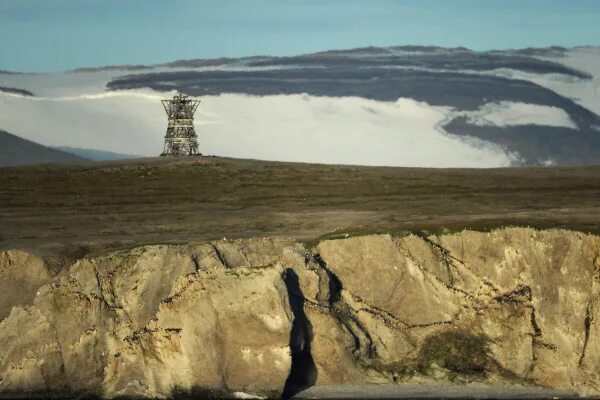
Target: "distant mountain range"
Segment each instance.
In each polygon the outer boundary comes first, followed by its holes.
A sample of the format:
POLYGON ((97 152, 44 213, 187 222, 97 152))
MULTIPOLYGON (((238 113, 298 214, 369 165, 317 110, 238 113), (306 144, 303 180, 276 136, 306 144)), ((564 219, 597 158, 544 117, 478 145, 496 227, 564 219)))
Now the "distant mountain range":
POLYGON ((39 144, 4 131, 0 130, 0 167, 6 166, 29 165, 35 164, 54 163, 81 162, 86 161, 99 161, 116 160, 137 158, 140 156, 91 149, 77 148, 65 146, 57 147, 52 147, 44 146, 39 144))
POLYGON ((82 148, 66 146, 58 146, 57 149, 70 153, 89 160, 96 161, 118 160, 139 158, 139 155, 124 154, 113 152, 82 148))
POLYGON ((0 92, 10 93, 15 94, 17 94, 25 96, 31 96, 35 95, 31 92, 27 90, 14 88, 0 86, 0 92))
POLYGON ((0 130, 0 166, 12 166, 33 164, 52 163, 77 162, 87 161, 87 159, 65 151, 44 146, 28 140, 23 139, 15 135, 0 130))

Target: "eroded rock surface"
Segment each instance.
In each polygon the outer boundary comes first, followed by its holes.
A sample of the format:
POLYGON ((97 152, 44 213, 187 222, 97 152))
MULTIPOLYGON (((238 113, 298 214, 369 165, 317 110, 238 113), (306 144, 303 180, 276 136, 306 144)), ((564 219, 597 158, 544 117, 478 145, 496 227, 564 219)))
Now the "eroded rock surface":
POLYGON ((176 246, 147 246, 78 261, 53 277, 41 259, 15 250, 0 255, 0 394, 44 395, 50 393, 164 398, 183 393, 206 393, 232 396, 239 392, 262 396, 288 396, 311 385, 378 383, 430 384, 443 382, 495 385, 536 385, 559 389, 573 389, 584 394, 600 394, 600 237, 574 232, 513 228, 484 233, 466 231, 451 235, 423 237, 378 235, 326 241, 309 250, 291 240, 267 239, 207 242, 176 246))
POLYGON ((47 392, 97 394, 108 397, 121 396, 167 397, 175 390, 243 391, 267 395, 279 394, 291 368, 289 344, 292 317, 281 265, 255 263, 233 268, 223 264, 213 243, 184 246, 148 246, 89 260, 80 260, 59 277, 40 289, 31 306, 16 306, 0 324, 0 388, 3 393, 43 393, 47 392))
POLYGON ((31 304, 35 296, 38 289, 43 285, 49 282, 52 276, 43 259, 22 251, 14 250, 12 251, 0 252, 0 320, 4 319, 10 312, 14 306, 31 304))

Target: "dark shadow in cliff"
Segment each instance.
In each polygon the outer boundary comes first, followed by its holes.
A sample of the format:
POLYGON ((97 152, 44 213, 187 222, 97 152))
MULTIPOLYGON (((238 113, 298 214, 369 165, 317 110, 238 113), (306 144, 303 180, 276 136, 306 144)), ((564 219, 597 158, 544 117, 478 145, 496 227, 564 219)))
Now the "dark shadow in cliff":
POLYGON ((343 288, 342 283, 335 273, 329 269, 327 265, 317 253, 313 258, 318 264, 327 274, 329 287, 329 306, 332 314, 352 337, 354 344, 353 355, 359 363, 375 357, 376 353, 376 349, 370 334, 367 329, 355 315, 351 309, 343 299, 341 293, 343 288))
POLYGON ((329 292, 329 297, 328 301, 331 306, 341 300, 341 296, 342 284, 338 277, 329 269, 319 254, 314 255, 314 259, 318 264, 326 273, 328 278, 329 292))
POLYGON ((290 306, 294 316, 290 337, 290 341, 291 357, 292 361, 290 373, 284 385, 282 396, 284 400, 289 399, 297 393, 315 384, 317 379, 317 371, 315 363, 311 353, 311 344, 313 337, 312 325, 308 319, 304 311, 304 306, 305 298, 300 288, 298 276, 293 270, 289 268, 285 270, 283 277, 287 289, 290 306))

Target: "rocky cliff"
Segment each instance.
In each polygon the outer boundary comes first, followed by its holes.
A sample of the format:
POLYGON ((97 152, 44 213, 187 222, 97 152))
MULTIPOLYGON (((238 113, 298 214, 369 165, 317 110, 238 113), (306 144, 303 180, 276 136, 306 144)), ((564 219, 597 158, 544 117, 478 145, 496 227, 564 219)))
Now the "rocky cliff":
POLYGON ((583 394, 600 394, 600 237, 567 231, 512 228, 485 233, 467 231, 444 236, 369 236, 323 241, 312 250, 286 239, 263 239, 146 246, 79 261, 58 271, 49 269, 43 260, 19 250, 0 253, 0 395, 61 395, 163 398, 187 394, 286 397, 307 386, 352 383, 440 384, 526 385, 575 390, 583 394))

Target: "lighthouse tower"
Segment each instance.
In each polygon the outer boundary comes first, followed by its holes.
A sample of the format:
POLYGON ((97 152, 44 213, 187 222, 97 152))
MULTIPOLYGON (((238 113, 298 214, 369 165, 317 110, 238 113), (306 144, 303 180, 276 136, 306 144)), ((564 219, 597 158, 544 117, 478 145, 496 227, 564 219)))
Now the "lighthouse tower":
POLYGON ((200 102, 199 100, 193 100, 179 91, 172 99, 166 99, 161 101, 168 117, 168 124, 163 151, 161 156, 189 156, 198 154, 198 146, 197 135, 194 128, 194 114, 200 102))

